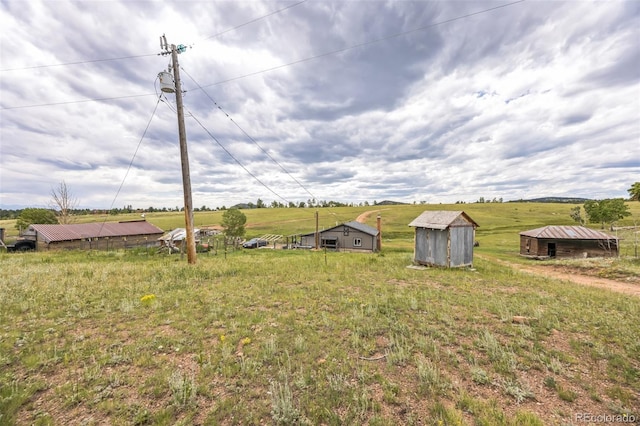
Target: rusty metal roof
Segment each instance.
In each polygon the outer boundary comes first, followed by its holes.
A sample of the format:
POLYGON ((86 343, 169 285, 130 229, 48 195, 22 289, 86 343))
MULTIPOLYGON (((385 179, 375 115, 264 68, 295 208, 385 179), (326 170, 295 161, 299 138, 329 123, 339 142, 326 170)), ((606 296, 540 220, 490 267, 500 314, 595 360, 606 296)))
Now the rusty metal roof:
POLYGON ((408 226, 424 228, 444 230, 451 226, 455 222, 460 219, 476 227, 480 226, 463 211, 425 211, 411 222, 408 226))
POLYGON ((131 221, 127 222, 116 222, 73 224, 32 224, 28 229, 37 231, 39 240, 46 242, 69 241, 91 238, 102 237, 122 237, 134 235, 153 235, 162 234, 163 230, 148 222, 144 221, 131 221))
POLYGON ((599 231, 581 226, 554 226, 550 225, 545 227, 537 228, 532 230, 520 232, 520 235, 536 238, 545 239, 560 239, 583 240, 617 240, 618 238, 599 231))

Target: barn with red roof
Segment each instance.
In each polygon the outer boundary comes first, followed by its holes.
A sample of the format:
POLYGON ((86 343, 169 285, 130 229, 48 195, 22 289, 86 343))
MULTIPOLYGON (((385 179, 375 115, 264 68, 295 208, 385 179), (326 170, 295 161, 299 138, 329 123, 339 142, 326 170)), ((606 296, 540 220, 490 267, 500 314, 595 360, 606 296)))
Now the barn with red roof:
POLYGON ((163 235, 163 230, 144 220, 136 221, 110 222, 75 224, 32 224, 22 235, 27 238, 36 239, 36 250, 67 249, 88 249, 105 250, 146 246, 157 246, 159 237, 163 235))

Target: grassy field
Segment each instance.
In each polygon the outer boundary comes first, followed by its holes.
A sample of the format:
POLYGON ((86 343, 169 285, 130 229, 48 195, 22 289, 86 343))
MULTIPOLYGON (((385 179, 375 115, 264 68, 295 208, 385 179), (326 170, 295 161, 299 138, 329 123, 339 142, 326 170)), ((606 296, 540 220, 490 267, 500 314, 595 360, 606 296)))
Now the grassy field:
MULTIPOLYGON (((199 254, 197 265, 188 265, 179 255, 165 256, 150 250, 0 254, 0 424, 196 424, 547 425, 579 424, 590 415, 640 417, 640 299, 590 287, 520 273, 493 259, 523 262, 518 256, 518 232, 549 224, 571 224, 566 204, 506 204, 433 205, 319 209, 320 227, 351 220, 367 211, 380 210, 383 222, 383 252, 374 254, 276 250, 251 250, 199 254), (480 241, 473 269, 411 269, 413 230, 406 225, 425 209, 462 209, 480 224, 476 238, 480 241)), ((315 209, 264 209, 248 211, 247 238, 270 232, 287 235, 315 230, 315 209)), ((182 225, 181 215, 152 213, 146 219, 166 230, 182 225)), ((639 259, 622 258, 609 266, 637 276, 640 269, 639 259)), ((195 219, 196 226, 220 223, 221 212, 198 212, 195 219)), ((633 239, 625 238, 624 253, 633 253, 633 239)), ((640 204, 632 206, 635 219, 640 218, 640 204)), ((376 211, 366 222, 375 227, 376 211)))

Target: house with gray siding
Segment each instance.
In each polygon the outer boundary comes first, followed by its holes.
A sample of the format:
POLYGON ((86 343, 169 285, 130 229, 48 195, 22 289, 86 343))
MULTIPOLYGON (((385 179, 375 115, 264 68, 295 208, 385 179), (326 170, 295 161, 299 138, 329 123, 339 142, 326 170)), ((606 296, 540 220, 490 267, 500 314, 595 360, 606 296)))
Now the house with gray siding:
POLYGON ((408 225, 415 228, 414 262, 421 265, 455 267, 472 266, 473 260, 473 250, 475 238, 475 230, 479 225, 463 211, 425 211, 408 225))
MULTIPOLYGON (((319 247, 339 251, 365 251, 374 252, 379 250, 377 239, 379 231, 375 228, 356 221, 351 221, 325 230, 319 231, 319 247)), ((300 246, 312 247, 316 247, 315 237, 316 233, 308 233, 300 236, 300 246)))

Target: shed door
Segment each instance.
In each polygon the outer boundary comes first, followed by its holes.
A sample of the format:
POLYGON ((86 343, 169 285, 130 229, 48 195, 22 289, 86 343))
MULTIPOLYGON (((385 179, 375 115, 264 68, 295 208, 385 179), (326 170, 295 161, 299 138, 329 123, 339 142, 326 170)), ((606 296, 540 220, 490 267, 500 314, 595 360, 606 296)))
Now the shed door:
POLYGON ((548 243, 548 256, 551 257, 555 257, 556 255, 556 243, 548 243))

